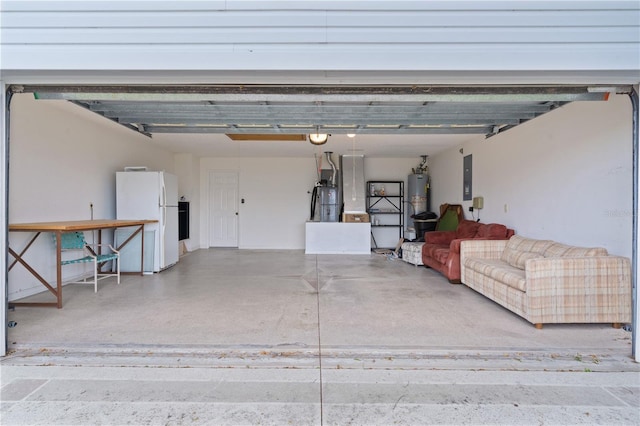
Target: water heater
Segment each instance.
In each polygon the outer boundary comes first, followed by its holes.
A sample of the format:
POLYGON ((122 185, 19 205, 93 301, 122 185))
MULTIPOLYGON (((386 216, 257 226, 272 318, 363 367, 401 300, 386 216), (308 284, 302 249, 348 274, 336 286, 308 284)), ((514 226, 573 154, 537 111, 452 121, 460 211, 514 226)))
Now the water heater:
POLYGON ((408 175, 407 196, 410 206, 407 213, 407 228, 413 228, 414 226, 413 218, 411 218, 411 215, 418 214, 424 212, 430 211, 429 200, 429 176, 426 174, 414 174, 416 173, 408 175))
POLYGON ((320 204, 320 222, 339 222, 338 190, 338 187, 322 186, 318 188, 318 192, 320 204))

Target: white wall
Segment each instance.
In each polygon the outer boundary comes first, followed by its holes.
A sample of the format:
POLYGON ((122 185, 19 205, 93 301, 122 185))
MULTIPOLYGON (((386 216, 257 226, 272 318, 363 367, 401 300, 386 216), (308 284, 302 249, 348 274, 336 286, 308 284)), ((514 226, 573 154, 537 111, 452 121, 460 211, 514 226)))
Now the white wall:
MULTIPOLYGON (((409 158, 373 158, 365 156, 365 181, 372 180, 397 180, 404 181, 406 186, 407 176, 411 173, 411 169, 417 167, 421 161, 421 157, 409 158)), ((394 138, 390 135, 390 144, 394 138)))
POLYGON ((527 237, 551 239, 570 244, 605 247, 610 253, 630 257, 632 249, 632 141, 631 104, 627 96, 613 96, 608 102, 579 102, 573 103, 489 139, 481 138, 435 156, 430 160, 434 207, 446 202, 464 204, 466 218, 472 218, 467 209, 471 201, 462 202, 462 164, 464 156, 473 154, 473 196, 484 196, 484 208, 480 212, 481 221, 503 223, 515 229, 516 233, 527 237))
POLYGON ((207 158, 201 160, 201 212, 200 235, 201 247, 209 247, 209 172, 214 171, 237 171, 239 175, 239 198, 245 198, 245 203, 239 205, 239 249, 298 249, 304 247, 304 223, 309 218, 310 192, 316 179, 314 158, 207 158))
MULTIPOLYGON (((151 169, 173 171, 174 163, 173 154, 154 145, 152 140, 66 101, 36 101, 31 94, 14 95, 11 105, 9 184, 9 223, 69 220, 83 220, 91 218, 90 204, 93 203, 93 217, 97 219, 115 219, 115 172, 128 165, 145 165, 151 169)), ((55 280, 55 263, 51 235, 42 234, 29 250, 27 260, 48 280, 55 280)), ((9 301, 42 291, 44 287, 20 265, 16 265, 9 274, 9 301)), ((16 249, 22 248, 30 234, 12 232, 9 236, 10 246, 16 249)))
MULTIPOLYGON (((240 204, 239 225, 239 249, 305 249, 305 222, 309 219, 310 211, 311 192, 317 179, 315 158, 203 158, 200 165, 201 209, 200 234, 201 247, 209 247, 209 204, 208 187, 210 171, 237 171, 239 175, 239 197, 245 199, 245 204, 240 204)), ((411 169, 419 163, 420 158, 402 159, 391 159, 369 158, 365 157, 365 179, 388 180, 405 180, 411 169)), ((339 158, 334 154, 334 162, 339 165, 339 158)))

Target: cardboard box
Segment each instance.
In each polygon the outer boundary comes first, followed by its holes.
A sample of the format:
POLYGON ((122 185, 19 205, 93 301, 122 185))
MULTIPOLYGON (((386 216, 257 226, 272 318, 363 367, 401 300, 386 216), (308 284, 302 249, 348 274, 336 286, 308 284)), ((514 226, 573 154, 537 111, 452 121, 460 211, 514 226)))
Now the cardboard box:
POLYGON ((366 213, 343 213, 343 216, 342 221, 346 223, 368 223, 369 221, 369 215, 366 213))

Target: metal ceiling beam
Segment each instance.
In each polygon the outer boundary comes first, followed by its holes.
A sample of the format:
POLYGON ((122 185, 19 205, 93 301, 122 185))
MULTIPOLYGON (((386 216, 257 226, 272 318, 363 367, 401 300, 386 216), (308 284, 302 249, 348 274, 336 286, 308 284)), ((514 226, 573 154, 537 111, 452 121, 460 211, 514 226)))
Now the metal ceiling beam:
POLYGON ((432 103, 415 105, 404 103, 399 103, 380 105, 329 104, 311 105, 307 103, 296 103, 271 105, 262 105, 247 103, 239 105, 237 104, 181 103, 100 102, 92 102, 87 105, 93 112, 114 113, 199 113, 203 112, 210 113, 226 112, 250 114, 255 113, 261 113, 288 114, 292 112, 301 113, 366 114, 386 114, 393 112, 400 114, 447 113, 487 113, 489 109, 494 113, 546 113, 553 107, 549 104, 531 103, 432 103))
POLYGON ((484 116, 478 117, 461 114, 456 116, 431 116, 422 118, 378 117, 362 118, 358 117, 314 116, 266 117, 212 117, 190 116, 142 116, 106 117, 122 123, 165 124, 205 124, 252 125, 282 125, 291 126, 296 125, 304 127, 322 125, 336 125, 354 127, 358 125, 387 124, 410 125, 457 124, 463 125, 470 124, 517 124, 525 120, 533 119, 537 115, 507 116, 484 116))
MULTIPOLYGON (((151 138, 151 134, 147 132, 137 125, 134 125, 130 122, 122 122, 116 117, 108 117, 103 114, 98 113, 106 118, 119 124, 127 128, 136 132, 144 135, 151 138)), ((75 104, 86 109, 89 109, 87 105, 84 103, 76 101, 69 101, 75 104)))
POLYGON ((99 113, 108 117, 130 118, 134 121, 157 117, 165 117, 179 119, 197 119, 238 120, 294 120, 313 121, 317 118, 325 120, 335 119, 357 121, 364 117, 373 120, 383 120, 388 121, 402 119, 420 121, 426 119, 453 118, 463 116, 475 119, 512 118, 523 117, 532 118, 542 113, 524 112, 494 112, 489 110, 468 112, 462 111, 454 113, 432 112, 401 114, 391 110, 387 113, 379 112, 368 114, 341 114, 333 112, 329 113, 317 112, 313 113, 297 112, 292 110, 289 114, 278 114, 266 112, 262 113, 256 111, 240 112, 235 113, 231 112, 165 112, 161 113, 130 111, 126 112, 112 111, 99 113))
MULTIPOLYGON (((348 133, 367 134, 449 134, 453 133, 460 134, 486 134, 492 131, 492 127, 483 126, 479 127, 459 127, 455 128, 444 126, 443 127, 423 128, 407 128, 395 127, 391 128, 385 127, 368 128, 364 127, 360 127, 356 130, 351 129, 323 127, 321 130, 331 134, 344 134, 348 133)), ((250 133, 280 133, 287 134, 300 132, 300 128, 272 128, 250 127, 245 128, 223 127, 173 126, 162 126, 150 125, 145 127, 145 131, 152 133, 250 133)))
POLYGON ((628 93, 632 87, 578 86, 495 86, 475 87, 435 86, 302 86, 254 85, 116 86, 34 85, 14 88, 15 92, 33 92, 36 99, 54 99, 69 100, 139 132, 146 133, 231 133, 235 132, 248 133, 291 133, 310 130, 319 125, 323 132, 346 133, 358 128, 358 133, 387 133, 406 134, 481 133, 491 136, 548 112, 568 102, 606 100, 610 92, 628 93))
MULTIPOLYGON (((602 100, 608 95, 598 87, 580 86, 544 86, 514 87, 504 86, 478 87, 417 86, 291 86, 233 85, 220 86, 204 85, 180 86, 46 86, 30 85, 14 89, 36 93, 38 99, 59 99, 89 101, 125 100, 154 102, 163 101, 196 101, 289 102, 379 102, 390 101, 394 102, 411 101, 427 102, 432 101, 455 102, 501 102, 510 100, 539 102, 550 101, 602 100)), ((629 93, 632 87, 606 87, 617 92, 629 93)))
POLYGON ((71 93, 65 92, 55 93, 37 92, 38 99, 56 99, 86 101, 106 101, 111 100, 128 101, 161 102, 171 101, 180 102, 217 101, 258 102, 264 101, 273 102, 413 102, 497 102, 495 103, 514 101, 539 102, 554 101, 598 101, 605 100, 606 94, 598 93, 584 93, 574 94, 570 93, 550 94, 518 94, 506 95, 494 94, 460 95, 455 94, 383 95, 370 94, 356 95, 288 95, 270 94, 266 95, 246 94, 217 95, 197 94, 170 94, 148 93, 131 94, 125 93, 71 93))

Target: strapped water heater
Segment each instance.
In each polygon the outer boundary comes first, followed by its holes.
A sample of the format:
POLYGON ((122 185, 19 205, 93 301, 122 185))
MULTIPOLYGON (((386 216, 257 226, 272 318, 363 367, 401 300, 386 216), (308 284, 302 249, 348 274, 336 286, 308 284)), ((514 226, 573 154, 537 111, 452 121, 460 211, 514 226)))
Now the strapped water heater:
POLYGON ((320 170, 320 179, 315 186, 312 195, 310 220, 315 221, 317 212, 320 222, 339 222, 341 207, 341 194, 338 176, 338 171, 331 157, 332 152, 325 152, 328 164, 331 166, 331 170, 320 170))

